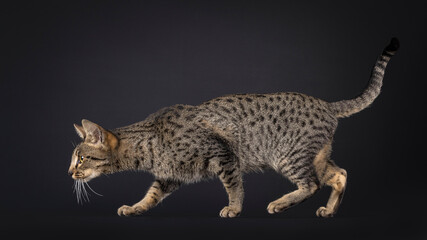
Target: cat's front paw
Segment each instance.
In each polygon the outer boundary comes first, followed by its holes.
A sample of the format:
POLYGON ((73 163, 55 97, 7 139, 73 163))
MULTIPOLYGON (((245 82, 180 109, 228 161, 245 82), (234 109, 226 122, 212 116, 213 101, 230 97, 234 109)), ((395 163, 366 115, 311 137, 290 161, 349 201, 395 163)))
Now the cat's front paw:
POLYGON ((274 201, 269 204, 267 208, 267 210, 269 214, 273 214, 281 212, 289 208, 290 207, 288 203, 284 201, 279 199, 279 200, 274 201))
POLYGON ((147 210, 143 208, 144 207, 138 205, 136 206, 131 206, 123 205, 118 209, 117 214, 120 216, 133 216, 140 215, 147 210))
POLYGON ((241 208, 235 207, 225 206, 220 212, 220 217, 227 218, 233 218, 239 216, 241 211, 241 208))

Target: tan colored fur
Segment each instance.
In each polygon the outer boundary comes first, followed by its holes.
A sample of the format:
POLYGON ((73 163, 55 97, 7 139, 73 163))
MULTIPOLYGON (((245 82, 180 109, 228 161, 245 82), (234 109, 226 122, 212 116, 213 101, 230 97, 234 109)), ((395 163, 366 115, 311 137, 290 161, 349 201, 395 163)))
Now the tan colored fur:
POLYGON ((331 142, 328 142, 318 153, 314 159, 313 162, 318 178, 322 185, 323 185, 325 181, 325 177, 327 174, 328 165, 327 167, 327 161, 329 158, 331 151, 331 142))
POLYGON ((321 207, 316 211, 317 216, 325 217, 329 217, 333 216, 336 212, 343 196, 345 190, 346 184, 347 172, 335 165, 335 163, 329 159, 331 150, 331 143, 328 143, 322 148, 316 156, 313 162, 320 182, 325 185, 332 187, 332 191, 326 207, 321 207))
POLYGON ((111 150, 112 149, 116 149, 116 146, 117 148, 119 142, 117 138, 114 135, 107 131, 105 131, 106 135, 106 140, 111 150))
POLYGON ((162 192, 158 183, 154 182, 142 200, 132 206, 130 206, 124 205, 118 209, 118 215, 123 216, 139 215, 140 214, 147 211, 155 206, 168 195, 162 192))
POLYGON ((267 210, 270 214, 281 212, 301 202, 311 196, 318 191, 319 187, 315 184, 314 184, 307 185, 297 185, 298 189, 290 193, 286 194, 280 198, 272 202, 268 205, 267 210))

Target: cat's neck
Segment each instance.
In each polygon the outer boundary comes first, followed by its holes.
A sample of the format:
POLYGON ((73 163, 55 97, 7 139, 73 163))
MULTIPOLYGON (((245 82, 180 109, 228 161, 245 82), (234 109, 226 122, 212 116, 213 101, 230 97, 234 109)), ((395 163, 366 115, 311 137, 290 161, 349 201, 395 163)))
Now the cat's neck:
POLYGON ((112 165, 112 172, 115 172, 127 170, 150 170, 153 166, 153 161, 157 152, 155 148, 157 145, 156 143, 158 139, 156 132, 152 124, 145 122, 141 122, 132 125, 112 130, 110 131, 119 139, 119 144, 115 152, 116 156, 112 165))

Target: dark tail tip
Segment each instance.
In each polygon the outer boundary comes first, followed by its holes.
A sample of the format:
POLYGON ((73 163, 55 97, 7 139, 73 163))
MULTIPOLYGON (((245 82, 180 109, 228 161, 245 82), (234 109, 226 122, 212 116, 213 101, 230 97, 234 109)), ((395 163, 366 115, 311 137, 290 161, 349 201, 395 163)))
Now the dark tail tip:
POLYGON ((390 42, 390 43, 384 50, 384 52, 386 52, 392 55, 394 55, 395 52, 399 49, 400 45, 400 43, 398 39, 394 37, 393 37, 390 42))

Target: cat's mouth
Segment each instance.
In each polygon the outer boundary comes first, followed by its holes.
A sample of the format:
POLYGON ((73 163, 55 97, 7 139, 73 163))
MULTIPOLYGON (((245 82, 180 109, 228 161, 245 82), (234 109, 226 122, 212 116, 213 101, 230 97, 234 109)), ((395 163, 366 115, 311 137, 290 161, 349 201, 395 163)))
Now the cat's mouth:
POLYGON ((72 178, 76 180, 79 180, 84 179, 84 174, 80 172, 76 172, 72 174, 72 178))
POLYGON ((76 172, 72 174, 72 178, 75 180, 79 180, 82 181, 87 182, 93 179, 94 178, 98 177, 101 174, 93 171, 91 171, 86 173, 84 172, 76 172))

